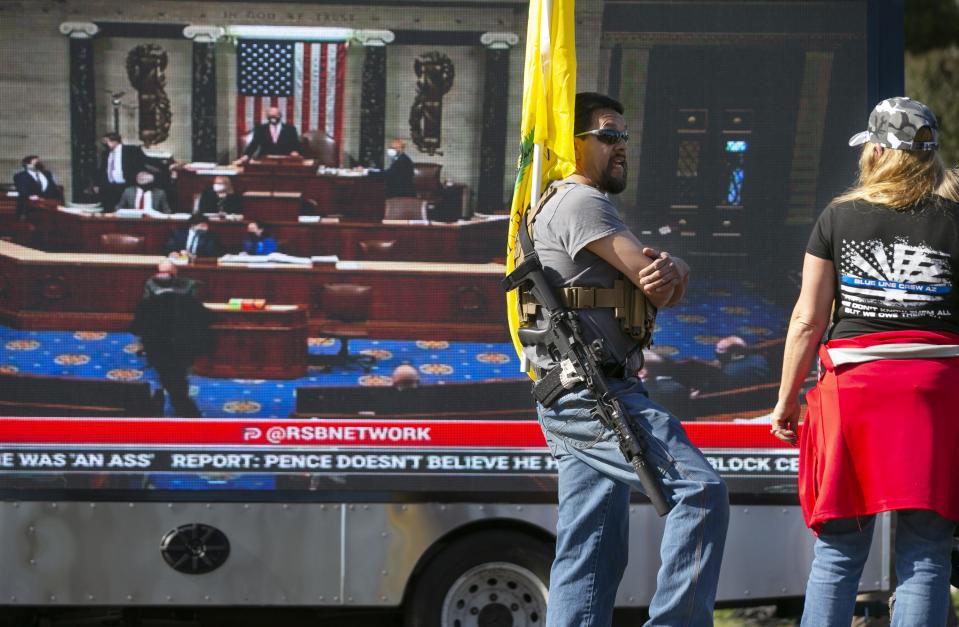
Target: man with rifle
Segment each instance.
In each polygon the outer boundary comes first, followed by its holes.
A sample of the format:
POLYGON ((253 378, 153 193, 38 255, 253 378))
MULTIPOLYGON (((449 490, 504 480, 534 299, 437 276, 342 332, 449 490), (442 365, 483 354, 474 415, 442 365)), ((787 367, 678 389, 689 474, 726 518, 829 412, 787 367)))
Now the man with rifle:
POLYGON ((576 94, 574 125, 576 170, 569 178, 552 183, 521 226, 516 268, 503 283, 507 290, 519 287, 525 323, 518 334, 538 378, 534 388, 540 423, 550 450, 559 463, 559 507, 556 554, 551 573, 547 626, 609 626, 617 589, 626 565, 630 486, 646 494, 666 521, 660 555, 662 562, 650 608, 649 626, 710 626, 728 520, 728 494, 724 483, 686 434, 678 419, 650 400, 637 374, 642 365, 642 348, 650 343, 656 308, 677 305, 685 291, 689 269, 682 260, 644 246, 628 229, 607 196, 624 191, 627 178, 626 142, 628 137, 621 103, 597 92, 576 94))

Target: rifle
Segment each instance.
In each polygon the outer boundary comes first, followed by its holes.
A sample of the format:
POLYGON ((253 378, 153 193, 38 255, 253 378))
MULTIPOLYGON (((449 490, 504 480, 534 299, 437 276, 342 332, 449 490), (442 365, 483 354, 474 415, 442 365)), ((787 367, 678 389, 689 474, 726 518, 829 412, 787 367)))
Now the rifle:
POLYGON ((620 450, 639 478, 645 492, 659 516, 663 516, 672 509, 646 457, 648 446, 645 432, 635 430, 630 423, 621 403, 610 391, 600 365, 606 356, 602 338, 588 344, 584 341, 582 330, 577 312, 563 305, 548 282, 524 223, 519 229, 524 252, 522 262, 500 283, 506 293, 522 286, 528 290, 544 310, 548 325, 544 329, 518 328, 518 337, 523 345, 545 344, 558 365, 534 385, 533 394, 544 406, 548 406, 577 382, 583 381, 597 403, 593 413, 606 428, 612 429, 617 438, 620 450))

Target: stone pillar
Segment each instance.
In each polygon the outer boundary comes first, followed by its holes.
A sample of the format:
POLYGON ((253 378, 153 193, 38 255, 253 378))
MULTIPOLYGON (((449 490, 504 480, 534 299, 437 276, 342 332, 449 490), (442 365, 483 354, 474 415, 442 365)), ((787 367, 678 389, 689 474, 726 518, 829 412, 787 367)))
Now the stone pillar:
POLYGON ((500 212, 504 206, 504 193, 503 182, 505 170, 505 158, 508 101, 508 81, 503 79, 509 75, 510 48, 518 43, 519 39, 515 33, 498 33, 488 32, 481 36, 480 41, 486 47, 483 110, 480 155, 480 168, 476 209, 483 213, 500 212))
POLYGON ((383 168, 386 103, 386 45, 394 40, 395 36, 391 31, 381 30, 362 30, 354 32, 354 38, 365 47, 365 56, 363 68, 361 87, 359 161, 367 167, 383 168))
POLYGON ((85 200, 83 192, 96 182, 97 166, 94 65, 94 53, 92 39, 99 30, 98 26, 90 22, 65 22, 60 25, 60 32, 70 38, 70 84, 72 191, 71 196, 74 201, 85 200))
POLYGON ((183 35, 193 41, 191 110, 192 144, 191 161, 217 162, 217 102, 215 48, 216 42, 224 33, 224 28, 213 26, 199 26, 191 25, 184 28, 183 35))
POLYGON ((603 0, 577 0, 575 4, 575 35, 577 59, 577 67, 576 88, 577 92, 590 91, 595 91, 600 83, 601 66, 600 59, 600 47, 603 40, 603 13, 607 3, 603 0))

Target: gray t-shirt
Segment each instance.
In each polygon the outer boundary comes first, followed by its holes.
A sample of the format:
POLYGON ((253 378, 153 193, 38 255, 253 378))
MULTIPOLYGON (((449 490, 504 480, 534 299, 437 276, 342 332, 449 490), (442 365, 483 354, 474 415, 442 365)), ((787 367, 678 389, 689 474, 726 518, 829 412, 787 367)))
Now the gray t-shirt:
MULTIPOLYGON (((615 280, 622 276, 618 270, 585 247, 590 243, 628 228, 607 196, 592 186, 559 181, 552 184, 560 188, 541 210, 534 224, 533 241, 548 280, 555 287, 612 287, 615 280)), ((627 365, 627 359, 640 355, 638 343, 625 333, 609 308, 577 310, 588 342, 602 336, 609 357, 606 361, 627 365)), ((542 346, 524 347, 524 353, 538 368, 549 369, 556 365, 542 346)))

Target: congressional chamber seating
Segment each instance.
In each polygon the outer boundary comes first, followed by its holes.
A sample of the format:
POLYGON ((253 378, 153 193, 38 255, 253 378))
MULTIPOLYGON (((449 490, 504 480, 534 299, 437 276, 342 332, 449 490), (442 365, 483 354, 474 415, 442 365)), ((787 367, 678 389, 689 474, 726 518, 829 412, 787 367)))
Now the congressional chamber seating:
POLYGON ((359 253, 359 258, 364 260, 381 261, 393 260, 396 240, 363 240, 358 243, 359 253))
POLYGON ((419 162, 414 162, 414 169, 413 186, 417 197, 426 201, 430 220, 442 222, 454 222, 464 217, 470 200, 470 190, 466 184, 449 182, 444 185, 441 179, 442 164, 419 162))
POLYGON ((100 248, 102 253, 113 254, 144 254, 147 252, 145 242, 145 237, 120 233, 105 233, 100 236, 100 248))
POLYGON ((154 417, 163 415, 164 399, 162 389, 152 390, 150 383, 143 381, 115 381, 99 379, 35 375, 16 373, 2 373, 0 377, 0 415, 13 416, 111 416, 154 417))
POLYGON ((334 387, 304 386, 296 388, 296 405, 291 417, 300 418, 322 417, 327 418, 352 418, 367 417, 404 419, 413 418, 448 419, 532 420, 536 418, 534 405, 530 401, 530 382, 525 379, 511 379, 461 383, 446 383, 442 385, 424 385, 407 389, 384 386, 358 387, 354 386, 334 387))
POLYGON ((424 221, 428 219, 428 205, 427 201, 412 197, 394 197, 385 199, 385 205, 384 220, 420 220, 424 221))
POLYGON ((359 354, 351 355, 349 351, 349 339, 368 337, 366 326, 370 317, 372 305, 372 286, 343 283, 323 284, 320 310, 326 321, 323 332, 325 336, 332 337, 340 340, 340 349, 335 355, 309 355, 308 364, 327 370, 334 367, 348 367, 356 365, 366 372, 370 371, 376 360, 371 355, 359 354))
POLYGON ((440 200, 442 185, 440 178, 440 173, 442 168, 442 164, 422 162, 413 162, 414 169, 413 182, 414 190, 418 198, 434 203, 440 200))
MULTIPOLYGON (((668 402, 664 399, 657 399, 683 420, 699 420, 720 421, 742 418, 758 417, 769 413, 775 405, 780 385, 779 378, 782 368, 783 350, 786 338, 772 338, 755 344, 747 349, 747 353, 760 355, 767 359, 769 376, 766 381, 757 381, 751 385, 701 393, 678 401, 668 402)), ((815 376, 808 376, 803 386, 810 386, 815 383, 815 376)))
POLYGON ((455 222, 466 217, 470 199, 470 190, 467 185, 460 183, 449 183, 440 189, 440 197, 438 201, 430 204, 428 213, 431 221, 442 222, 455 222))
POLYGON ((301 214, 313 216, 318 215, 324 215, 316 201, 312 199, 303 197, 302 201, 301 210, 301 214))
POLYGON ((724 421, 739 418, 749 418, 767 414, 771 411, 777 400, 780 382, 776 381, 719 391, 703 393, 691 397, 680 408, 666 402, 662 403, 684 420, 724 421))
POLYGON ((306 133, 301 136, 301 154, 308 159, 314 159, 317 166, 323 166, 336 168, 340 166, 339 147, 337 141, 322 131, 315 131, 306 133))

